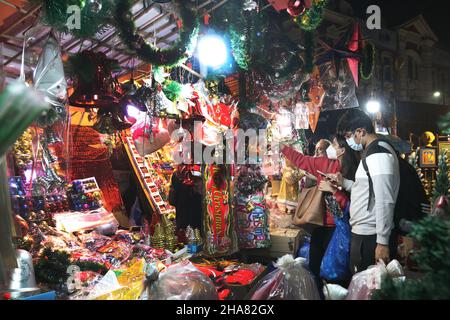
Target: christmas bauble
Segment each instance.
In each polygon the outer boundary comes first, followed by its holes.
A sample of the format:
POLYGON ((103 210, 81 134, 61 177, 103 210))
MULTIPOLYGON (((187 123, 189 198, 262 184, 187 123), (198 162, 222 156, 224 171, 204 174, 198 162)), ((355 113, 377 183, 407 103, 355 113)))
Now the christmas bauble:
POLYGON ((102 1, 100 0, 89 0, 89 10, 93 13, 99 13, 101 11, 102 7, 102 1))
POLYGON ((287 11, 291 16, 296 17, 304 13, 306 9, 305 5, 304 0, 289 0, 288 5, 287 11))

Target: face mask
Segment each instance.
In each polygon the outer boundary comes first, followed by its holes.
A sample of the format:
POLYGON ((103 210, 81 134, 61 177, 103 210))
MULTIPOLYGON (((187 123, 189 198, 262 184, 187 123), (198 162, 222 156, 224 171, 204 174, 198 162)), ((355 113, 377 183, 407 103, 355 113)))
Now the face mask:
POLYGON ((346 138, 347 143, 353 150, 358 151, 358 152, 363 150, 363 148, 362 144, 357 144, 355 141, 353 136, 351 138, 347 139, 346 138))
POLYGON ((327 149, 326 151, 327 155, 328 158, 332 160, 337 160, 337 153, 335 148, 330 145, 327 149))

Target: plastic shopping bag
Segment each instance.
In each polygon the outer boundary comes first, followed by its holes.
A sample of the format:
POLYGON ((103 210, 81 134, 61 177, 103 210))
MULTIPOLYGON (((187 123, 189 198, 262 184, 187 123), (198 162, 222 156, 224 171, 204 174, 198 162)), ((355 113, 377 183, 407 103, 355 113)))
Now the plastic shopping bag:
POLYGON ((336 227, 327 249, 322 260, 320 272, 321 277, 329 281, 349 280, 351 275, 349 266, 350 262, 350 249, 351 231, 349 223, 349 211, 347 206, 342 217, 334 216, 336 227))
POLYGON ((275 265, 277 269, 268 274, 260 281, 252 291, 250 295, 250 300, 320 300, 319 292, 313 277, 305 267, 305 259, 301 258, 294 259, 292 255, 286 255, 278 259, 275 265))

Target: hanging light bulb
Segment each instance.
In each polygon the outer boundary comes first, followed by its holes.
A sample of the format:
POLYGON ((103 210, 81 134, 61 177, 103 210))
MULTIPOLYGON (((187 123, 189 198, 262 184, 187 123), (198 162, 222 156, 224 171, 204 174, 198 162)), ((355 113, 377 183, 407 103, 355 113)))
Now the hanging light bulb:
POLYGON ((198 45, 198 56, 201 63, 207 66, 214 67, 218 67, 222 65, 226 62, 228 55, 228 51, 227 47, 223 38, 217 35, 211 34, 207 34, 200 39, 198 45))

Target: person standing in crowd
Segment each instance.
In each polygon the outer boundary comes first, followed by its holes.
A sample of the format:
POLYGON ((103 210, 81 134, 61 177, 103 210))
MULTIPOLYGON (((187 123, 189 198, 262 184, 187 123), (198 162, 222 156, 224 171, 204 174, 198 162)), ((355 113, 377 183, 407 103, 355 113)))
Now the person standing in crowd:
MULTIPOLYGON (((350 179, 356 170, 358 160, 351 155, 352 151, 349 147, 345 148, 346 143, 343 137, 339 143, 338 138, 335 138, 332 145, 328 140, 321 140, 317 143, 314 157, 304 155, 290 147, 282 145, 281 150, 285 157, 293 163, 297 167, 315 176, 320 190, 325 193, 334 195, 334 200, 343 211, 347 205, 349 198, 347 194, 338 190, 318 172, 326 173, 338 173, 343 167, 347 171, 342 173, 350 179), (346 150, 350 150, 348 154, 346 150)), ((311 271, 315 276, 318 282, 319 288, 321 288, 320 273, 320 269, 322 260, 331 238, 335 229, 334 219, 328 207, 323 214, 323 226, 316 227, 311 234, 311 240, 309 256, 309 266, 311 271)))
POLYGON ((322 139, 318 141, 315 148, 314 157, 327 157, 327 155, 326 151, 331 144, 330 140, 322 139))
POLYGON ((380 140, 376 134, 370 117, 361 110, 349 110, 339 121, 337 131, 345 135, 349 146, 356 151, 362 151, 362 157, 367 164, 366 170, 362 160, 357 169, 354 183, 338 174, 332 178, 336 181, 337 185, 343 186, 346 190, 351 191, 350 222, 352 233, 350 266, 353 273, 365 270, 380 260, 387 262, 395 257, 397 246, 397 238, 394 230, 394 210, 399 189, 400 181, 399 164, 395 152, 389 144, 380 140))

